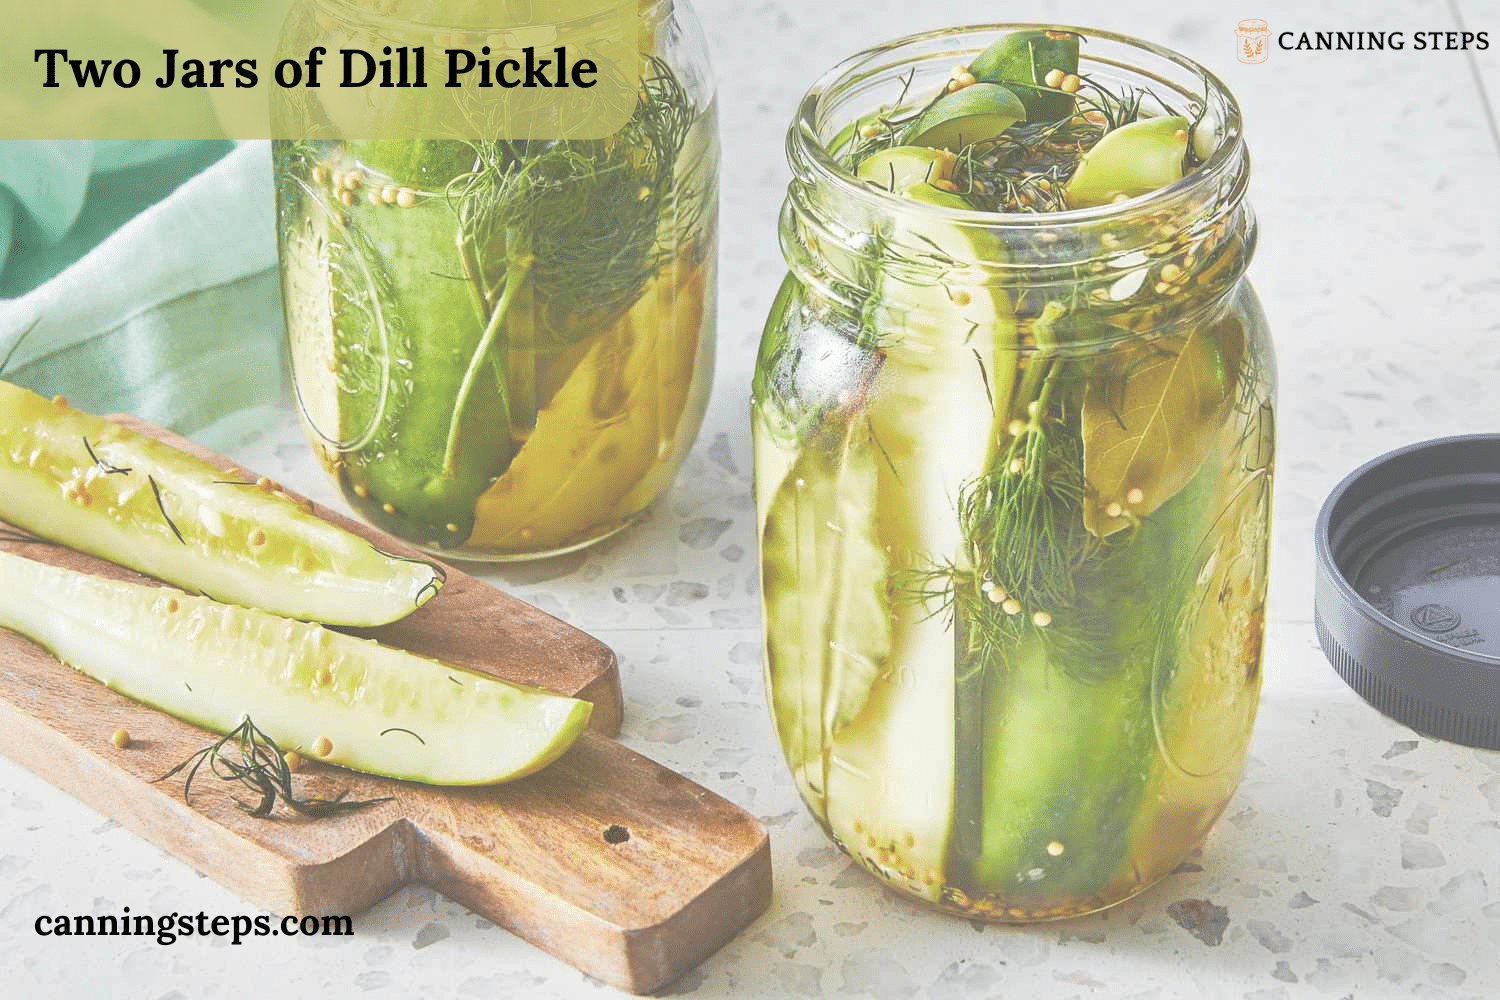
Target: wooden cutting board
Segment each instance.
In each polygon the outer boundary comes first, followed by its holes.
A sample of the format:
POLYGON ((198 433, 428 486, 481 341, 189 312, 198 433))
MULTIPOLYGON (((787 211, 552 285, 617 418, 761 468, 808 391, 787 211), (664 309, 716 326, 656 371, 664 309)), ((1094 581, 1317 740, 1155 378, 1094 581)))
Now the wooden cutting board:
MULTIPOLYGON (((490 674, 590 700, 596 705, 590 730, 564 758, 533 777, 493 788, 446 789, 367 776, 316 763, 294 778, 300 795, 393 799, 346 815, 308 821, 279 809, 273 819, 255 819, 237 808, 231 786, 201 774, 185 803, 180 776, 157 783, 155 779, 214 739, 212 734, 118 695, 13 632, 0 629, 0 752, 276 915, 354 915, 409 883, 425 883, 589 974, 633 993, 655 992, 700 962, 767 908, 771 884, 768 834, 755 817, 674 772, 614 742, 622 709, 615 655, 592 637, 451 567, 443 591, 404 621, 359 634, 490 674), (122 727, 133 737, 129 749, 116 750, 109 736, 122 727)), ((60 546, 10 539, 14 528, 0 535, 0 549, 101 576, 156 584, 132 571, 60 546)), ((318 506, 316 513, 394 553, 417 554, 396 539, 318 506)), ((117 417, 122 422, 229 469, 231 462, 158 428, 117 417)))

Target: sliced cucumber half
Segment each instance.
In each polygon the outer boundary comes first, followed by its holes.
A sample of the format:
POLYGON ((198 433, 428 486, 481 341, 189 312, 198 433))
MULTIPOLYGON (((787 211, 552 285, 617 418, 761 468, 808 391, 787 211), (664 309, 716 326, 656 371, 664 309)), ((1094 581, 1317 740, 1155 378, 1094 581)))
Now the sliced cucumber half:
POLYGON ((439 785, 490 785, 527 776, 559 758, 580 736, 593 709, 589 703, 497 680, 368 640, 165 588, 108 580, 0 552, 0 625, 29 637, 69 665, 118 692, 188 722, 223 733, 233 729, 247 716, 281 746, 359 771, 439 785))
POLYGON ((401 619, 433 596, 444 581, 441 569, 432 563, 386 555, 364 540, 308 512, 268 482, 227 474, 213 465, 132 430, 0 380, 0 519, 33 533, 213 598, 300 619, 350 626, 374 626, 401 619))

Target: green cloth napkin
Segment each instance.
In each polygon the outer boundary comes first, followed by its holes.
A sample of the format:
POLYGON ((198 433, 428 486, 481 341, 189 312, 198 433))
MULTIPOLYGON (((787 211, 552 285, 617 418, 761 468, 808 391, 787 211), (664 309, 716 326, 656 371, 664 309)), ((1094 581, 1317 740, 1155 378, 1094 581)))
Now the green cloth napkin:
POLYGON ((0 141, 0 359, 10 355, 2 376, 44 394, 64 394, 77 405, 93 412, 126 411, 190 435, 286 394, 269 143, 0 141))

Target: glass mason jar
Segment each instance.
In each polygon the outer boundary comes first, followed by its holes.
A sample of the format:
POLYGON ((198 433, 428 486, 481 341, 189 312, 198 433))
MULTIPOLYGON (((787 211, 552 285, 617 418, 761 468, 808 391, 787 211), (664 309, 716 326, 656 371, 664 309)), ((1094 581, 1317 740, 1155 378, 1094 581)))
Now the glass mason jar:
MULTIPOLYGON (((667 489, 700 427, 712 378, 719 150, 713 85, 697 20, 684 0, 642 0, 639 13, 641 72, 639 99, 628 125, 607 139, 556 141, 277 141, 274 146, 282 288, 295 394, 310 443, 350 504, 368 521, 425 549, 469 559, 509 560, 581 549, 624 528, 667 489)), ((455 31, 402 20, 402 5, 313 0, 287 31, 297 52, 319 43, 334 52, 370 37, 437 50, 454 43, 455 31)), ((486 35, 481 24, 457 32, 476 50, 486 35)))
POLYGON ((1201 166, 1169 187, 1111 204, 1044 214, 984 213, 920 203, 855 180, 825 149, 894 93, 931 94, 999 32, 1031 26, 995 25, 917 35, 864 52, 835 67, 808 92, 788 133, 791 181, 779 228, 788 270, 763 333, 752 401, 768 697, 780 745, 807 807, 839 846, 890 886, 955 914, 1005 922, 1079 915, 1120 902, 1169 873, 1209 830, 1238 783, 1259 697, 1273 444, 1274 359, 1263 315, 1244 275, 1256 242, 1239 108, 1220 82, 1191 60, 1137 40, 1087 30, 1082 73, 1117 86, 1149 86, 1192 114, 1201 166))

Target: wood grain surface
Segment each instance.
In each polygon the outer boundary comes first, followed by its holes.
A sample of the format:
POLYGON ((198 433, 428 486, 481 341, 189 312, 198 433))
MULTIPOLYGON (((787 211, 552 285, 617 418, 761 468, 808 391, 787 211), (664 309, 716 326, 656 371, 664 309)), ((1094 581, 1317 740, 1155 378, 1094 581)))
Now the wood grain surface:
MULTIPOLYGON (((621 695, 614 655, 596 639, 465 574, 452 569, 442 592, 403 622, 358 633, 497 676, 588 699, 596 704, 591 729, 562 760, 526 780, 491 788, 447 789, 377 778, 314 763, 295 778, 299 795, 392 799, 357 812, 311 821, 280 810, 270 819, 255 819, 239 809, 229 786, 201 775, 184 802, 181 779, 154 780, 211 740, 212 735, 110 691, 19 635, 0 629, 0 751, 246 898, 278 914, 356 914, 408 883, 425 883, 591 975, 633 993, 655 992, 700 962, 767 907, 771 885, 768 835, 754 816, 607 737, 620 726, 621 695), (132 735, 131 747, 119 751, 108 740, 121 727, 132 735)), ((0 538, 4 550, 86 572, 153 583, 131 571, 60 546, 0 538)), ((318 513, 392 552, 410 553, 400 542, 320 507, 318 513)), ((126 419, 133 426, 226 467, 232 463, 164 432, 126 419)))

